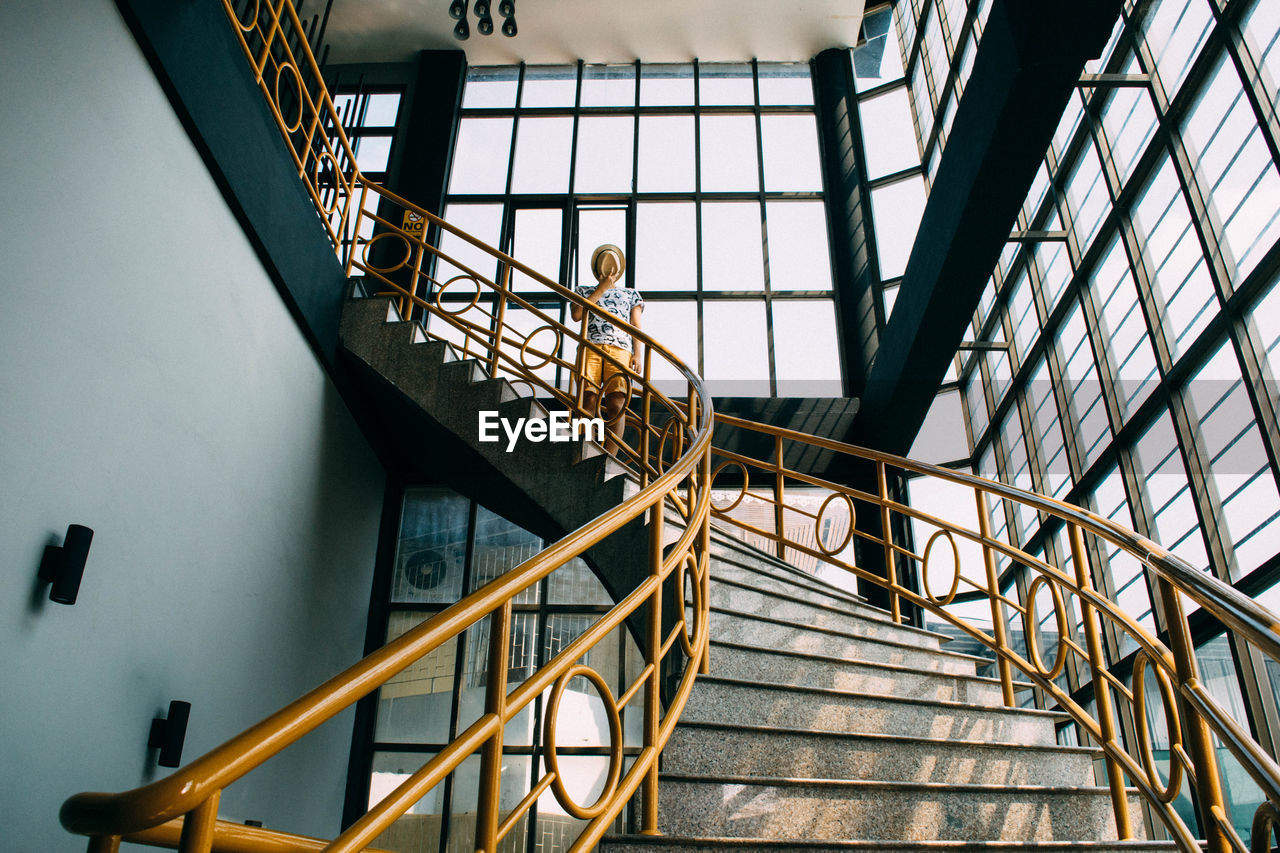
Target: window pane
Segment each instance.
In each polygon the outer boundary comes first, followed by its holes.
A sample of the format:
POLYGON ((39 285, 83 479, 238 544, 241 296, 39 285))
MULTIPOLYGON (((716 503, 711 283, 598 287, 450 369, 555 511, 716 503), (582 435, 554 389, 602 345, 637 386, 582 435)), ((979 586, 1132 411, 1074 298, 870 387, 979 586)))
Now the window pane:
MULTIPOLYGON (((866 42, 855 49, 853 55, 855 81, 859 90, 865 90, 901 77, 903 73, 901 51, 893 18, 895 8, 887 7, 863 17, 862 28, 866 42)), ((896 7, 905 9, 899 14, 912 15, 904 7, 896 7)))
POLYGON ((1229 252, 1227 261, 1235 283, 1239 283, 1280 236, 1280 208, 1274 202, 1280 195, 1280 173, 1272 160, 1233 64, 1224 56, 1203 89, 1183 127, 1183 135, 1189 149, 1199 155, 1195 162, 1197 180, 1208 201, 1213 223, 1229 252))
POLYGON ((1134 456, 1136 475, 1143 484, 1154 520, 1153 539, 1193 566, 1207 570, 1208 558, 1186 472, 1170 418, 1162 414, 1138 441, 1134 456))
MULTIPOLYGON (((1142 564, 1128 552, 1105 540, 1098 538, 1094 540, 1103 552, 1103 560, 1099 570, 1109 573, 1110 581, 1108 586, 1116 602, 1141 625, 1154 633, 1155 629, 1152 601, 1142 564)), ((1099 514, 1128 529, 1134 528, 1132 513, 1126 495, 1120 470, 1113 467, 1099 483, 1093 494, 1093 509, 1099 514)), ((1125 632, 1121 632, 1121 657, 1137 648, 1136 642, 1125 632)))
POLYGON ((922 178, 916 177, 873 189, 870 193, 875 224, 875 232, 881 277, 885 279, 902 275, 906 267, 927 199, 922 178))
POLYGON ((1208 361, 1188 384, 1184 398, 1199 421, 1197 445, 1209 463, 1220 511, 1217 516, 1225 523, 1228 535, 1234 546, 1240 575, 1246 574, 1280 550, 1280 525, 1272 524, 1280 512, 1280 499, 1233 348, 1228 341, 1208 361))
POLYGON ((725 202, 721 203, 707 203, 702 206, 702 236, 703 290, 760 291, 764 288, 763 260, 761 240, 761 209, 757 202, 725 202))
MULTIPOLYGON (((642 328, 658 342, 692 369, 695 374, 699 373, 698 357, 697 306, 694 301, 674 301, 651 299, 646 301, 642 319, 642 328)), ((653 377, 658 381, 658 388, 665 393, 685 396, 688 392, 687 380, 666 358, 655 356, 652 362, 653 377)))
POLYGON ((906 87, 902 87, 881 95, 863 100, 859 105, 868 178, 873 179, 904 169, 919 165, 919 155, 906 87))
POLYGON ((759 187, 755 118, 751 115, 705 115, 700 117, 700 154, 702 191, 757 191, 759 187))
POLYGON ((515 106, 518 82, 518 68, 513 66, 502 67, 473 67, 468 69, 462 107, 467 108, 502 108, 515 106))
POLYGON ((406 491, 402 512, 391 598, 395 602, 430 603, 452 603, 461 598, 463 569, 468 525, 468 500, 442 488, 419 488, 406 491))
POLYGON ((930 406, 924 420, 908 454, 910 458, 937 464, 967 458, 969 454, 960 393, 956 391, 946 391, 937 394, 930 406))
POLYGON ((834 303, 825 300, 776 300, 772 302, 775 363, 778 396, 833 397, 843 395, 836 329, 834 303))
POLYGON ((1158 73, 1168 98, 1173 100, 1212 24, 1210 5, 1202 0, 1156 0, 1143 23, 1145 39, 1154 56, 1158 73))
POLYGON ((1277 93, 1280 89, 1280 6, 1267 0, 1255 0, 1253 8, 1244 19, 1241 28, 1248 51, 1260 68, 1265 69, 1266 89, 1272 103, 1277 102, 1277 93))
MULTIPOLYGON (((448 725, 452 704, 456 664, 457 638, 451 639, 391 679, 379 690, 376 730, 377 741, 387 743, 447 743, 449 739, 448 725)), ((393 611, 388 618, 387 642, 393 641, 434 614, 409 611, 393 611)))
POLYGON ((586 65, 583 70, 581 97, 581 107, 630 106, 635 102, 635 66, 629 65, 586 65))
POLYGON ((1095 308, 1099 316, 1100 336, 1109 351, 1119 400, 1127 415, 1149 395, 1157 380, 1156 361, 1126 255, 1118 238, 1113 238, 1110 248, 1093 275, 1091 283, 1095 308))
MULTIPOLYGON (((626 245, 626 209, 615 206, 583 206, 578 209, 577 258, 575 285, 595 283, 596 279, 590 269, 591 254, 596 247, 603 244, 626 245)), ((632 266, 628 264, 627 268, 618 279, 617 286, 626 287, 632 266)))
POLYGON ((1072 215, 1076 238, 1082 253, 1090 245, 1110 207, 1110 199, 1096 150, 1090 143, 1084 149, 1067 183, 1066 194, 1072 215))
POLYGON ((356 151, 356 165, 363 172, 381 172, 386 170, 390 152, 392 137, 388 136, 375 136, 363 135, 357 137, 354 143, 356 151))
POLYGON ((830 290, 832 286, 825 206, 821 201, 768 201, 766 205, 766 213, 769 255, 770 289, 775 292, 787 290, 830 290))
POLYGON ((1280 286, 1273 284, 1263 297, 1255 306, 1250 315, 1258 335, 1258 340, 1262 348, 1261 356, 1270 370, 1270 379, 1265 390, 1270 397, 1274 405, 1280 405, 1280 385, 1276 381, 1280 376, 1280 286))
POLYGON ((1170 160, 1166 158, 1145 189, 1133 209, 1133 220, 1140 238, 1148 273, 1164 306, 1163 326, 1165 338, 1175 357, 1185 351, 1187 345, 1195 339, 1212 318, 1217 306, 1214 290, 1179 182, 1170 160))
POLYGON ((694 158, 694 118, 690 116, 644 116, 640 118, 639 137, 638 192, 692 192, 695 187, 696 172, 694 158))
MULTIPOLYGON (((1108 141, 1113 161, 1122 183, 1127 181, 1138 158, 1145 149, 1155 130, 1156 116, 1149 92, 1146 88, 1120 87, 1112 90, 1101 116, 1103 128, 1108 141)), ((1135 73, 1139 70, 1133 60, 1120 70, 1124 73, 1135 73)))
MULTIPOLYGON (((558 208, 520 209, 515 211, 513 225, 513 241, 512 256, 520 262, 554 281, 559 281, 561 268, 561 254, 563 211, 558 208)), ((546 290, 545 285, 516 270, 513 276, 513 286, 518 289, 546 290)))
POLYGON ((525 74, 521 99, 521 107, 527 108, 546 107, 573 107, 575 100, 577 85, 577 69, 573 66, 530 66, 525 68, 525 74))
POLYGON ((1057 405, 1053 392, 1055 383, 1047 362, 1042 357, 1034 369, 1026 390, 1027 405, 1034 431, 1034 442, 1039 446, 1039 456, 1045 489, 1053 496, 1061 498, 1074 483, 1057 405))
POLYGON ((653 291, 685 290, 692 291, 697 289, 696 223, 695 205, 690 202, 671 203, 639 203, 636 209, 636 241, 634 273, 637 288, 644 294, 653 291))
POLYGON ((717 396, 769 396, 769 374, 764 302, 755 301, 729 301, 711 300, 704 305, 704 347, 705 375, 711 393, 717 396))
POLYGON ((813 91, 810 71, 806 65, 786 63, 758 63, 758 82, 760 101, 761 105, 813 105, 813 91))
MULTIPOLYGON (((450 204, 446 210, 445 217, 448 222, 490 246, 495 246, 499 244, 503 209, 501 204, 450 204)), ((492 256, 450 232, 444 232, 441 237, 440 248, 443 254, 486 277, 491 277, 495 274, 496 262, 492 256)), ((449 279, 462 273, 461 268, 441 259, 437 264, 435 278, 442 284, 449 279)), ((468 298, 474 290, 459 286, 457 293, 466 293, 468 298)))
POLYGON ((689 64, 667 64, 649 65, 642 65, 641 74, 640 102, 642 106, 685 106, 694 104, 694 84, 693 67, 689 64))
POLYGON ((1086 468, 1094 462, 1112 436, 1093 353, 1087 334, 1082 310, 1077 302, 1062 327, 1058 340, 1058 346, 1064 366, 1064 380, 1067 384, 1071 411, 1078 445, 1083 455, 1086 468))
POLYGON ((511 191, 515 193, 565 193, 568 189, 573 122, 571 117, 526 118, 521 118, 518 126, 516 150, 511 191))
POLYGON ((752 105, 755 100, 751 68, 749 64, 725 63, 723 64, 701 64, 698 70, 699 92, 699 103, 704 106, 709 105, 752 105))
POLYGON ((401 98, 400 93, 384 93, 382 94, 370 94, 367 98, 362 126, 367 127, 391 127, 395 125, 401 98))
POLYGON ((512 134, 513 118, 464 118, 460 122, 449 186, 449 193, 502 193, 506 191, 507 171, 512 134))
POLYGON ((609 193, 630 192, 632 180, 632 165, 634 145, 634 118, 630 116, 584 116, 579 119, 574 187, 576 193, 609 193))
MULTIPOLYGON (((770 191, 822 191, 822 180, 816 122, 814 115, 765 115, 761 120, 764 166, 765 190, 770 191)), ((706 185, 704 172, 704 190, 706 185)))

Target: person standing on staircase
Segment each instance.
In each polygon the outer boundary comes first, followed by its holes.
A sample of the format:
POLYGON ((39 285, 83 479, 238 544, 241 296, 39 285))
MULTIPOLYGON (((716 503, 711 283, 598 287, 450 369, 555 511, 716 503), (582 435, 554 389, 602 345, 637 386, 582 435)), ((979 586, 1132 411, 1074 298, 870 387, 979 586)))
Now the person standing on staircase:
MULTIPOLYGON (((606 452, 615 453, 625 426, 625 407, 632 386, 624 368, 640 373, 643 343, 609 321, 609 314, 640 328, 643 300, 637 291, 616 285, 627 264, 622 250, 615 245, 605 244, 596 248, 592 254, 590 267, 597 282, 577 287, 577 292, 607 313, 590 312, 587 319, 586 340, 595 347, 580 346, 579 381, 584 383, 583 406, 587 413, 594 413, 601 398, 600 414, 609 426, 610 436, 605 446, 606 452)), ((571 303, 570 312, 574 322, 581 322, 584 308, 576 303, 571 303)))

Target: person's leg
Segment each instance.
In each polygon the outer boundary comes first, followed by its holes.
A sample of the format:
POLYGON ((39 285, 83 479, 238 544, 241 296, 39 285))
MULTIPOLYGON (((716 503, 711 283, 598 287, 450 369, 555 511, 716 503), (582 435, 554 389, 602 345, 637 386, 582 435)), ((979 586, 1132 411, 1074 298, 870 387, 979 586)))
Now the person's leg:
POLYGON ((618 443, 622 438, 626 419, 623 410, 626 399, 626 394, 618 392, 605 394, 601 415, 605 419, 609 434, 605 447, 607 452, 616 454, 618 443))

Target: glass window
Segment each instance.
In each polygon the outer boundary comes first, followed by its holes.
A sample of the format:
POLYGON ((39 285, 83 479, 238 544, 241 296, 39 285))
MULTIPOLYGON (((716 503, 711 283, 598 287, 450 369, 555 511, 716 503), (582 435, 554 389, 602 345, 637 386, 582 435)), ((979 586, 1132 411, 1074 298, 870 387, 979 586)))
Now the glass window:
MULTIPOLYGON (((1108 573, 1110 581, 1105 588, 1110 590, 1112 598, 1142 626, 1152 632, 1156 631, 1152 601, 1142 563, 1128 552, 1101 538, 1092 539, 1103 552, 1104 561, 1101 569, 1108 573)), ((1093 507, 1098 514, 1128 529, 1133 529, 1134 521, 1124 487, 1122 473, 1114 466, 1100 481, 1093 492, 1093 507)), ((1121 632, 1120 657, 1124 657, 1137 648, 1137 643, 1126 632, 1121 632)))
POLYGON ((704 305, 704 375, 712 394, 718 396, 769 396, 770 390, 767 348, 762 345, 767 339, 764 302, 754 301, 725 300, 709 300, 704 305))
POLYGON ((1212 24, 1212 15, 1208 4, 1202 0, 1158 0, 1150 7, 1143 25, 1145 39, 1155 59, 1157 71, 1168 98, 1172 100, 1180 87, 1212 24))
POLYGON ((760 205, 756 202, 715 202, 702 205, 702 281, 704 290, 743 291, 763 291, 764 277, 762 242, 756 238, 762 227, 760 205))
POLYGON ((513 119, 509 117, 496 118, 464 118, 460 121, 456 149, 467 152, 467 157, 454 157, 448 192, 455 194, 500 193, 506 192, 508 162, 512 135, 513 119))
POLYGON ((361 135, 355 139, 356 166, 363 172, 382 172, 386 170, 388 163, 392 140, 392 136, 379 136, 361 135))
POLYGON ((568 189, 570 158, 573 130, 573 117, 522 117, 518 125, 511 193, 566 193, 568 189))
MULTIPOLYGON (((903 76, 901 50, 893 20, 895 7, 885 7, 864 16, 862 23, 862 31, 866 41, 853 50, 855 82, 860 92, 903 76)), ((908 11, 903 17, 911 17, 908 11)))
POLYGON ((1181 354, 1208 324, 1217 308, 1215 293, 1181 188, 1171 161, 1165 158, 1150 180, 1133 208, 1133 220, 1143 251, 1148 274, 1164 307, 1163 330, 1166 341, 1175 357, 1181 354))
POLYGON ((693 66, 689 64, 663 64, 649 65, 642 65, 640 88, 640 106, 692 106, 695 100, 693 66))
POLYGON ((1076 239, 1082 252, 1089 246, 1110 209, 1110 199, 1099 160, 1094 146, 1090 144, 1084 148, 1067 183, 1066 194, 1071 210, 1076 239))
POLYGON ((806 65, 787 63, 757 63, 759 97, 761 105, 813 105, 813 91, 810 71, 806 65))
MULTIPOLYGON (((812 114, 796 115, 766 115, 761 118, 761 126, 765 189, 772 192, 803 191, 822 191, 822 179, 816 120, 812 114)), ((704 171, 704 189, 708 188, 704 171)))
MULTIPOLYGON (((1033 248, 1033 254, 1039 273, 1040 291, 1047 306, 1055 306, 1074 274, 1069 252, 1064 241, 1040 241, 1033 248)), ((1046 230, 1058 230, 1061 226, 1055 211, 1049 221, 1045 223, 1046 230)))
MULTIPOLYGON (((512 256, 526 266, 554 281, 560 281, 562 233, 564 214, 560 208, 517 209, 513 219, 513 237, 512 256)), ((542 290, 545 286, 521 272, 515 271, 513 275, 513 288, 542 290)))
POLYGON ((904 274, 927 199, 923 178, 915 177, 871 189, 871 200, 881 278, 886 280, 904 274))
MULTIPOLYGON (((1113 163, 1122 183, 1128 180, 1137 161, 1154 134, 1157 121, 1149 92, 1146 88, 1118 87, 1112 90, 1101 113, 1101 123, 1108 142, 1113 163)), ((1122 73, 1138 73, 1136 59, 1132 58, 1121 70, 1122 73)))
POLYGON ((702 115, 700 119, 700 146, 701 188, 704 192, 725 191, 758 191, 759 177, 755 117, 751 115, 702 115))
POLYGON ((636 206, 636 247, 633 269, 637 288, 644 294, 657 291, 697 291, 696 211, 693 202, 644 202, 636 206))
MULTIPOLYGON (((1018 488, 1031 491, 1035 488, 1032 478, 1029 455, 1018 407, 1014 405, 1009 411, 1000 429, 1000 433, 1007 460, 1001 480, 1018 488)), ((1035 510, 1020 502, 1010 502, 1016 522, 1016 534, 1013 538, 1014 544, 1023 544, 1035 530, 1037 525, 1037 514, 1035 510)))
POLYGON ((1183 126, 1184 141, 1195 155, 1196 174, 1202 192, 1207 198, 1214 224, 1229 252, 1228 264, 1236 284, 1249 273, 1280 235, 1280 208, 1274 201, 1280 194, 1280 173, 1271 158, 1233 64, 1224 56, 1204 87, 1183 126))
POLYGON ((641 116, 639 123, 639 156, 637 186, 639 192, 683 192, 690 193, 694 190, 696 173, 694 157, 694 118, 690 116, 641 116))
POLYGON ((829 300, 776 300, 772 302, 777 391, 779 396, 811 397, 841 396, 843 392, 836 329, 834 304, 829 300))
POLYGON ((1026 269, 1024 266, 1012 285, 1008 298, 1009 322, 1013 332, 1013 338, 1017 346, 1016 356, 1019 363, 1025 360, 1033 342, 1039 335, 1039 323, 1035 308, 1032 290, 1026 269))
POLYGON ((524 108, 555 107, 571 107, 575 104, 577 85, 577 69, 573 66, 528 66, 525 70, 520 106, 524 108))
POLYGON ((1197 445, 1209 464, 1220 510, 1218 516, 1225 524, 1229 538, 1234 545, 1239 573, 1246 574, 1280 550, 1280 526, 1273 523, 1280 514, 1280 499, 1233 348, 1227 341, 1188 382, 1183 398, 1199 420, 1197 445))
POLYGON ((581 95, 581 107, 603 107, 630 106, 635 103, 636 95, 635 65, 585 65, 583 69, 581 95))
POLYGON ((770 289, 775 292, 789 290, 831 290, 832 284, 825 206, 821 201, 767 201, 765 207, 767 225, 770 289))
POLYGON ((1156 361, 1126 255, 1118 238, 1113 238, 1111 245, 1092 276, 1091 285, 1100 328, 1100 336, 1109 351, 1116 392, 1125 411, 1130 412, 1153 390, 1157 374, 1156 361))
POLYGON ((631 191, 632 177, 633 147, 635 137, 634 118, 630 116, 584 116, 579 119, 575 165, 574 192, 579 193, 622 193, 631 191))
POLYGON ((468 67, 462 106, 464 109, 477 108, 509 108, 515 106, 518 84, 519 68, 514 66, 468 67))
POLYGON ((1143 483, 1153 521, 1152 538, 1190 564, 1208 571, 1208 559, 1200 524, 1173 426, 1168 414, 1164 414, 1155 420, 1136 443, 1134 458, 1137 478, 1143 483))
POLYGON ((1064 380, 1069 390, 1068 394, 1078 444, 1086 468, 1093 463, 1111 438, 1109 422, 1093 353, 1088 337, 1082 310, 1077 302, 1060 329, 1058 343, 1063 365, 1064 380))
MULTIPOLYGON (((691 300, 669 300, 647 299, 642 317, 642 329, 696 372, 699 368, 698 351, 698 320, 697 303, 691 300)), ((684 396, 689 392, 686 378, 666 360, 655 356, 652 361, 652 376, 657 379, 658 388, 665 393, 684 396)))
POLYGON ((862 100, 859 104, 860 121, 863 131, 863 144, 866 158, 867 177, 872 179, 919 165, 919 158, 907 89, 901 86, 881 95, 862 100))
POLYGON ((1043 472, 1045 490, 1053 496, 1061 498, 1073 483, 1073 479, 1058 410, 1053 391, 1055 384, 1047 362, 1042 358, 1032 372, 1026 391, 1028 409, 1033 426, 1034 441, 1039 445, 1039 454, 1043 472))
POLYGON ((751 105, 755 102, 754 86, 750 64, 741 63, 724 63, 722 64, 701 64, 698 69, 699 102, 702 106, 715 105, 751 105))
POLYGON ((1276 383, 1280 375, 1280 286, 1273 284, 1255 306, 1250 315, 1252 322, 1258 333, 1258 339, 1262 349, 1261 356, 1269 370, 1270 376, 1265 391, 1269 395, 1274 405, 1280 405, 1280 384, 1276 383))
POLYGON ((1265 70, 1264 79, 1265 91, 1270 94, 1270 102, 1275 103, 1280 91, 1280 10, 1275 3, 1266 2, 1266 0, 1255 0, 1253 7, 1243 20, 1241 28, 1248 51, 1259 67, 1265 70))

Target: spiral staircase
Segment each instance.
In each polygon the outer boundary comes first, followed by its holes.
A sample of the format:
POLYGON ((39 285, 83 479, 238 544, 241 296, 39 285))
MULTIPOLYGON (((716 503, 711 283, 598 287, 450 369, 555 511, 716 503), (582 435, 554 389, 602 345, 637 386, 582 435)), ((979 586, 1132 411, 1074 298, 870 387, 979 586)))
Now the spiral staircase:
POLYGON ((535 444, 514 455, 475 441, 477 411, 541 418, 555 407, 588 417, 582 390, 546 380, 547 366, 573 373, 573 350, 588 347, 583 327, 568 327, 509 286, 516 272, 541 289, 537 303, 559 300, 598 310, 571 291, 361 176, 291 1, 255 2, 248 21, 226 0, 224 7, 318 217, 349 276, 363 281, 345 307, 340 353, 385 441, 554 543, 173 775, 127 793, 77 793, 61 809, 62 825, 102 853, 132 842, 189 851, 377 850, 383 833, 465 760, 479 757, 475 850, 511 850, 511 832, 545 793, 583 824, 571 850, 647 851, 866 850, 1266 850, 1280 814, 1280 766, 1210 693, 1199 676, 1185 610, 1190 602, 1221 622, 1230 637, 1280 661, 1280 623, 1258 604, 1134 533, 1076 507, 1012 487, 816 436, 715 414, 702 379, 647 335, 645 361, 629 375, 634 396, 625 440, 612 460, 591 447, 535 444), (218 819, 222 790, 468 629, 488 631, 483 714, 334 839, 314 839, 218 819), (505 656, 517 597, 579 556, 594 565, 617 604, 520 684, 509 684, 505 656), (596 802, 578 803, 568 790, 557 759, 556 708, 570 680, 594 684, 609 731, 609 768, 596 802), (1093 584, 1094 563, 1117 548, 1146 567, 1168 630, 1155 637, 1093 584), (548 769, 517 804, 502 800, 505 725, 540 696, 548 703, 540 742, 548 769), (977 527, 923 514, 898 499, 894 485, 907 475, 939 478, 973 493, 977 527), (583 660, 590 649, 622 625, 637 640, 644 666, 617 696, 583 660), (1061 528, 1063 547, 1032 554, 993 532, 992 516, 1001 503, 1018 504, 1061 528), (1218 762, 1227 750, 1265 793, 1247 845, 1233 828, 1218 762), (876 607, 739 540, 740 535, 824 565, 881 591, 887 607, 876 607), (791 467, 787 460, 823 453, 871 475, 852 488, 791 467), (912 626, 917 612, 946 623, 984 656, 948 651, 943 636, 912 626), (824 538, 822 522, 832 505, 880 523, 851 525, 839 542, 824 538), (490 277, 442 250, 436 236, 449 233, 499 271, 490 277), (642 716, 642 745, 629 764, 622 759, 621 711, 642 716), (743 499, 765 502, 777 523, 766 529, 732 512, 743 499), (816 514, 787 502, 794 487, 821 488, 827 496, 816 514), (1169 758, 1154 757, 1151 724, 1164 716, 1169 758), (961 617, 949 606, 961 601, 989 606, 990 621, 961 617), (980 548, 981 566, 962 572, 959 538, 980 548), (783 518, 805 516, 814 536, 793 537, 783 518), (923 544, 894 533, 911 522, 930 530, 923 544), (712 503, 714 484, 737 484, 737 498, 712 503), (1059 745, 1058 727, 1079 732, 1085 747, 1059 745), (470 301, 445 296, 458 281, 475 289, 470 301), (1195 801, 1196 817, 1178 809, 1179 797, 1195 801), (680 395, 658 377, 680 376, 680 395), (748 497, 748 481, 772 486, 748 497), (511 322, 515 310, 538 328, 511 322), (854 558, 876 553, 875 568, 854 558))

